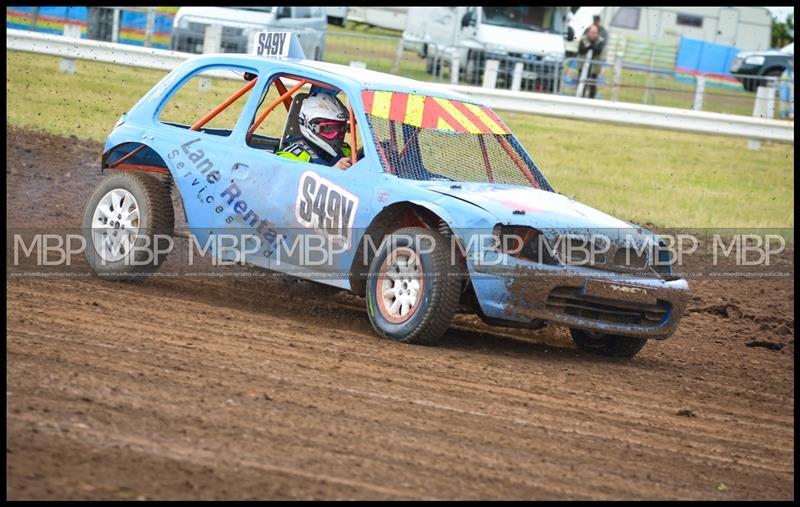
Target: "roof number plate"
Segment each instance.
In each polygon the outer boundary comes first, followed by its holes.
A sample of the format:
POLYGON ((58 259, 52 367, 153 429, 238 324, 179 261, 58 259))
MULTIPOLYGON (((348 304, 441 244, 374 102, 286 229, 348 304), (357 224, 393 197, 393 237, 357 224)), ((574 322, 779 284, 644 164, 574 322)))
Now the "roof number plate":
POLYGON ((253 53, 258 56, 271 57, 289 57, 289 53, 291 37, 290 32, 260 32, 255 35, 253 53))

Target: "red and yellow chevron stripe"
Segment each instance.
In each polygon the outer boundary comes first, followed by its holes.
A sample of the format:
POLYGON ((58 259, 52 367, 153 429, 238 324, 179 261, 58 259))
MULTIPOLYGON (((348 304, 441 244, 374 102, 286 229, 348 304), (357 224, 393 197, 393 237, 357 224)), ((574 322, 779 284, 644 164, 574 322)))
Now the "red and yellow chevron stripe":
POLYGON ((449 99, 390 91, 364 90, 362 96, 366 113, 375 117, 404 123, 417 127, 475 134, 511 134, 507 126, 487 107, 449 99))

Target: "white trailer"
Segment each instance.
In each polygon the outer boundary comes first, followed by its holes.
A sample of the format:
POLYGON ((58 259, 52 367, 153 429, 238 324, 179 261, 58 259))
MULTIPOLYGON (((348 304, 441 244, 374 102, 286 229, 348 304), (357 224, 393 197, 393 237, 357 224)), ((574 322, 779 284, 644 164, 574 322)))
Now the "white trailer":
POLYGON ((357 23, 363 23, 382 28, 399 31, 403 31, 406 25, 406 20, 408 7, 349 7, 347 14, 347 19, 357 23))
MULTIPOLYGON (((749 51, 764 50, 770 48, 772 17, 767 7, 637 7, 625 6, 623 7, 605 7, 599 10, 602 26, 606 28, 610 37, 627 36, 652 39, 667 42, 673 40, 677 42, 682 36, 728 46, 732 46, 749 51)), ((582 30, 577 34, 578 38, 582 35, 582 30)))

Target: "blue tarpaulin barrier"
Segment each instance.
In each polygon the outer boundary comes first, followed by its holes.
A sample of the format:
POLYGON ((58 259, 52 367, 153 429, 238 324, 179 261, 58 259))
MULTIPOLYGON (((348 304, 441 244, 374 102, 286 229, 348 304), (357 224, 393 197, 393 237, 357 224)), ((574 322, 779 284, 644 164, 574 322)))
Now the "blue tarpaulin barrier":
POLYGON ((712 43, 691 38, 681 37, 675 64, 676 79, 682 81, 693 82, 696 75, 705 75, 706 83, 710 85, 741 88, 737 80, 730 74, 729 69, 734 58, 741 50, 735 47, 712 43))

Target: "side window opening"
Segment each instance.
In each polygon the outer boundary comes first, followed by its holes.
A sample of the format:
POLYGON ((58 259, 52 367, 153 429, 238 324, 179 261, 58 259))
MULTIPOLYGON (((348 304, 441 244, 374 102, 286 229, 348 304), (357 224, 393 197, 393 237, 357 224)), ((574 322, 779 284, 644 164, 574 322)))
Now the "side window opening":
MULTIPOLYGON (((281 141, 282 133, 288 117, 287 100, 274 104, 287 90, 279 77, 272 81, 262 96, 255 114, 248 129, 247 144, 251 147, 272 152, 277 151, 281 141), (254 121, 263 116, 262 122, 254 128, 254 121), (270 107, 273 109, 264 116, 265 110, 270 107)), ((291 105, 291 95, 288 99, 291 105)))
POLYGON ((355 118, 345 93, 331 85, 292 75, 278 75, 273 79, 263 95, 250 125, 246 139, 249 147, 284 156, 286 150, 296 142, 303 139, 299 123, 300 112, 305 102, 311 95, 326 93, 337 98, 349 114, 350 119, 346 122, 342 153, 348 153, 354 164, 362 155, 353 152, 358 149, 360 137, 357 132, 357 125, 350 127, 355 118))
POLYGON ((703 17, 694 15, 684 14, 678 13, 676 19, 676 24, 681 25, 702 28, 703 22, 703 17))
POLYGON ((171 95, 159 114, 158 121, 172 126, 224 137, 230 136, 239 118, 243 108, 257 80, 256 75, 242 69, 231 67, 215 67, 196 74, 188 80, 175 92, 171 95))

